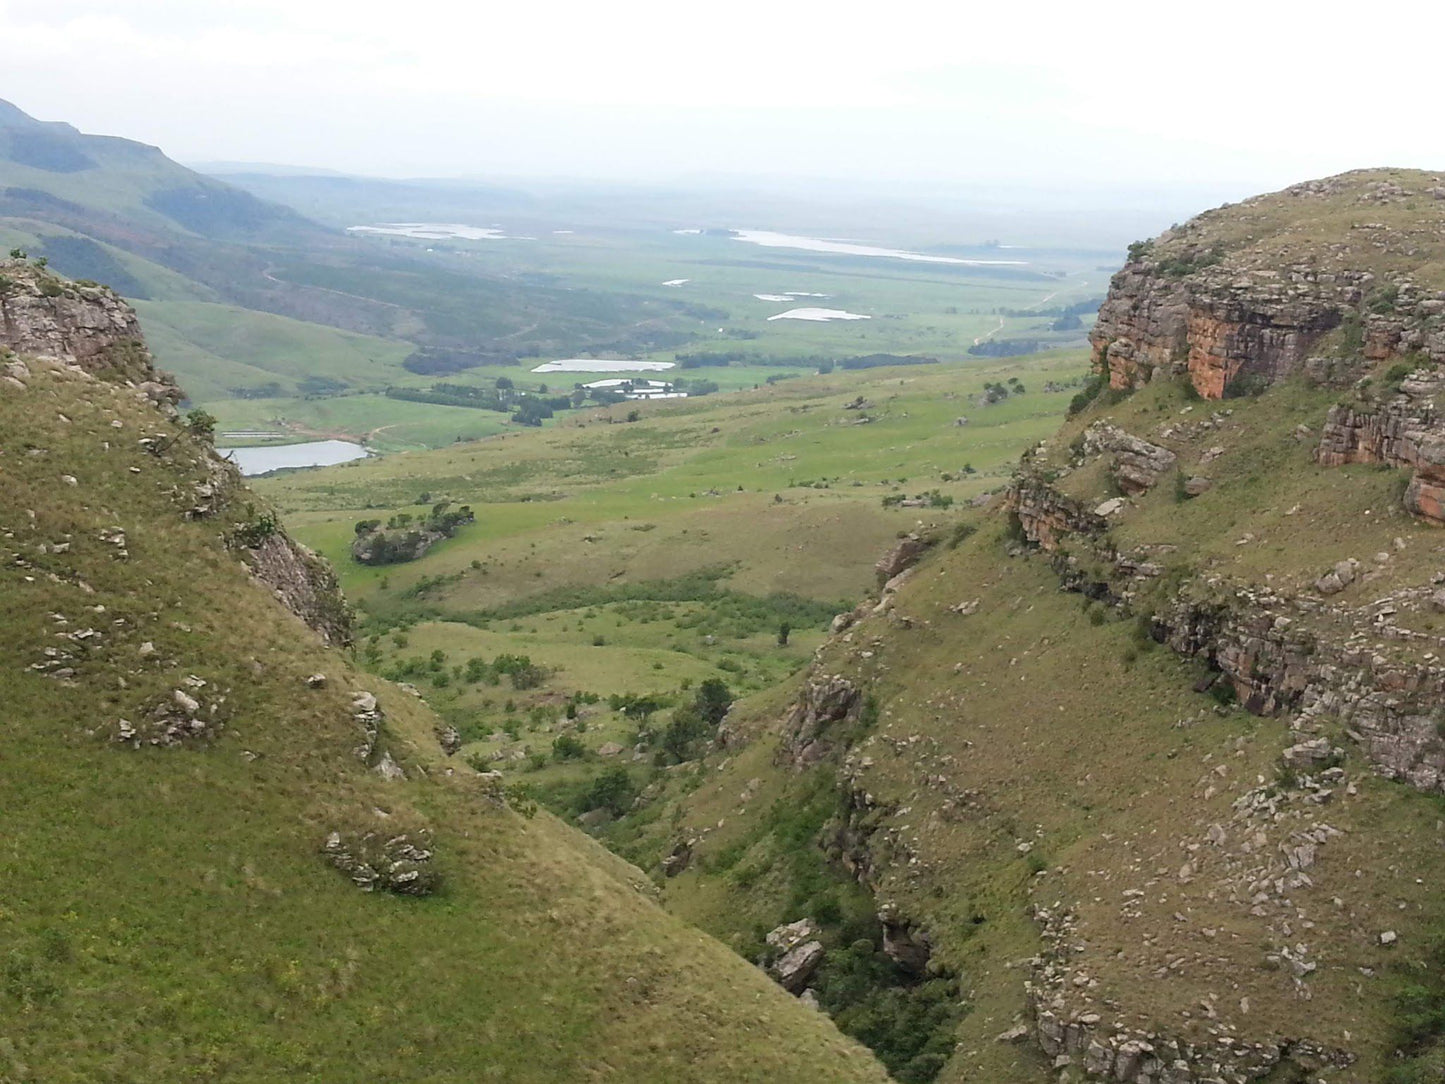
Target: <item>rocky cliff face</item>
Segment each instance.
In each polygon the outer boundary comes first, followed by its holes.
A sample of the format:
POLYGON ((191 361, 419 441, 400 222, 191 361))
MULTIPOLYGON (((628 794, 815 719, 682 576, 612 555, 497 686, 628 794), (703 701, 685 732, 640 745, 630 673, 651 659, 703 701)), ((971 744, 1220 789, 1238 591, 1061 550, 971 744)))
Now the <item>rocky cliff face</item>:
POLYGON ((1363 364, 1417 351, 1445 360, 1445 337, 1438 319, 1445 307, 1425 246, 1445 216, 1439 176, 1398 171, 1387 181, 1365 173, 1306 184, 1207 213, 1148 242, 1132 246, 1129 263, 1115 276, 1090 336, 1094 367, 1119 391, 1141 386, 1158 374, 1187 375, 1200 396, 1221 399, 1234 388, 1266 386, 1306 369, 1314 347, 1338 328, 1346 331, 1335 370, 1338 377, 1356 376, 1363 364))
POLYGON ((1375 463, 1412 469, 1413 473, 1404 495, 1406 509, 1436 524, 1445 523, 1445 422, 1434 399, 1445 386, 1445 379, 1428 370, 1418 370, 1401 383, 1401 393, 1387 400, 1339 404, 1329 410, 1316 453, 1316 461, 1329 467, 1353 463, 1375 463))
POLYGON ((91 374, 108 379, 161 384, 174 388, 174 381, 155 370, 134 311, 112 290, 100 285, 68 281, 27 260, 13 259, 0 262, 0 344, 20 355, 75 364, 91 374))
POLYGON ((1146 383, 1156 375, 1187 375, 1202 397, 1220 399, 1231 385, 1245 377, 1273 383, 1301 370, 1313 344, 1341 323, 1342 315, 1362 297, 1357 275, 1319 275, 1307 267, 1292 268, 1283 283, 1278 272, 1258 271, 1237 275, 1216 267, 1179 280, 1147 256, 1135 260, 1115 276, 1090 338, 1096 371, 1107 372, 1111 388, 1130 389, 1146 383))
MULTIPOLYGON (((27 260, 12 259, 0 265, 0 391, 27 393, 34 371, 49 365, 132 388, 174 423, 182 393, 170 376, 155 368, 134 310, 106 286, 68 281, 27 260)), ((235 533, 236 547, 255 574, 295 613, 331 644, 350 643, 350 613, 329 564, 293 540, 266 514, 235 533)), ((208 480, 191 492, 185 514, 194 520, 215 517, 251 498, 234 466, 210 453, 208 480)), ((149 450, 158 455, 176 437, 172 434, 147 437, 149 450)))

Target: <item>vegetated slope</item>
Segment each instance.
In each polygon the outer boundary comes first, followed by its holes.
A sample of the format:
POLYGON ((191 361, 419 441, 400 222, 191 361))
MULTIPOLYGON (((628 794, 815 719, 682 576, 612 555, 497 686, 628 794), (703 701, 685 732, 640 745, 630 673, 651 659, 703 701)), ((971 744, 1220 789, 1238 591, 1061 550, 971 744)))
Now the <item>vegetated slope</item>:
POLYGON ((1099 378, 1056 437, 1027 456, 1000 506, 968 519, 868 605, 845 617, 791 695, 760 697, 735 709, 704 775, 627 852, 668 872, 667 904, 753 954, 772 925, 810 916, 825 926, 816 995, 877 1026, 882 1007, 839 996, 833 988, 856 969, 855 885, 871 893, 881 927, 869 952, 960 984, 955 1046, 937 1080, 1035 1081, 1048 1079, 1426 1081, 1442 1074, 1442 807, 1445 773, 1440 565, 1441 391, 1445 179, 1408 171, 1375 171, 1322 180, 1209 213, 1135 250, 1103 306, 1094 339, 1099 378), (819 810, 810 823, 789 813, 805 801, 819 810))
POLYGON ((1084 357, 1075 354, 1021 358, 951 372, 900 368, 823 375, 737 396, 587 409, 556 426, 428 452, 376 459, 340 469, 294 472, 256 481, 302 538, 333 558, 349 594, 363 613, 359 650, 371 670, 413 684, 461 734, 463 754, 517 775, 559 813, 587 815, 591 782, 622 767, 638 792, 663 771, 665 734, 650 733, 633 697, 652 697, 662 722, 708 679, 722 680, 735 697, 774 686, 807 664, 838 608, 850 608, 873 585, 876 556, 897 537, 1005 484, 1019 452, 1048 434, 1082 377, 1084 357), (441 501, 476 515, 418 559, 378 566, 357 562, 352 549, 358 526, 425 521, 441 501), (517 658, 532 664, 521 673, 498 671, 494 663, 517 658))
POLYGON ((151 368, 132 313, 107 290, 67 283, 31 266, 5 264, 4 342, 23 352, 0 357, 0 625, 4 831, 0 851, 0 1076, 15 1081, 123 1079, 886 1080, 869 1056, 713 941, 666 915, 645 897, 641 875, 543 812, 529 818, 509 809, 497 784, 444 757, 435 716, 403 691, 358 673, 333 643, 346 640, 348 619, 327 567, 296 546, 202 438, 205 419, 182 423, 170 408, 179 393, 151 368))

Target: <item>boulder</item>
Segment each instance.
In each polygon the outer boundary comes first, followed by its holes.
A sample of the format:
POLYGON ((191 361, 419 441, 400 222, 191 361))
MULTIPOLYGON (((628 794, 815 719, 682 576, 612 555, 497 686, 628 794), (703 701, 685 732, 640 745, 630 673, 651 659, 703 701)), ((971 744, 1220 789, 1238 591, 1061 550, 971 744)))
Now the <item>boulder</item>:
POLYGON ((389 750, 386 750, 372 770, 386 781, 401 781, 406 779, 405 771, 394 760, 389 750))
POLYGON ((834 724, 850 717, 860 708, 862 700, 860 690, 849 680, 839 675, 831 675, 808 680, 802 695, 783 722, 781 754, 792 761, 795 767, 802 767, 815 762, 826 754, 829 745, 825 740, 825 732, 834 724))
POLYGON ((694 840, 685 840, 677 844, 669 855, 662 860, 661 867, 665 877, 673 877, 684 871, 689 866, 693 853, 694 840))
POLYGON ((775 928, 766 935, 766 943, 780 954, 766 970, 776 981, 791 993, 800 995, 826 954, 824 947, 815 937, 817 926, 807 918, 775 928))
POLYGON ((1153 487, 1164 473, 1174 468, 1177 458, 1170 449, 1135 436, 1107 422, 1097 422, 1087 428, 1083 435, 1084 454, 1113 454, 1114 460, 1110 474, 1124 495, 1137 495, 1153 487))
POLYGON ((882 926, 883 934, 882 951, 901 968, 913 975, 920 975, 924 973, 931 955, 931 941, 927 933, 917 927, 892 904, 886 904, 879 911, 877 916, 882 926))
POLYGON ((930 548, 930 544, 914 533, 910 533, 899 540, 875 565, 876 580, 880 587, 917 563, 930 548))
POLYGON ((804 989, 827 953, 819 941, 807 941, 790 950, 772 964, 768 970, 778 983, 791 993, 798 994, 804 989))

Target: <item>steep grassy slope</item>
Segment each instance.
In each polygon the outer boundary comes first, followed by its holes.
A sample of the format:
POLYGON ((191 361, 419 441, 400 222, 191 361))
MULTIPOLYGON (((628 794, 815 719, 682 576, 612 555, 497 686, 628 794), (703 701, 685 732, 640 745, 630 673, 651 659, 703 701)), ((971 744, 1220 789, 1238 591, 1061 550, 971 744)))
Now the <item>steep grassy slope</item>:
POLYGON ((1056 436, 1026 456, 1006 501, 964 517, 952 538, 843 623, 804 676, 737 706, 697 774, 665 784, 656 814, 613 836, 640 865, 667 872, 666 904, 753 956, 772 926, 806 917, 822 922, 828 954, 812 982, 826 1006, 841 969, 851 974, 859 904, 878 910, 871 951, 901 962, 926 953, 926 974, 956 977, 962 995, 947 1029, 958 1044, 937 1080, 1022 1082, 1048 1079, 1426 1081, 1441 1076, 1442 830, 1441 657, 1438 486, 1440 336, 1431 174, 1352 174, 1213 213, 1160 239, 1117 278, 1095 343, 1101 382, 1056 436), (1255 245, 1184 267, 1174 239, 1226 236, 1232 227, 1255 245), (1356 268, 1357 222, 1383 204, 1401 246, 1373 245, 1356 268), (1285 268, 1269 266, 1270 237, 1302 238, 1285 268), (1291 275, 1319 247, 1337 280, 1291 275), (1223 372, 1226 403, 1200 400, 1220 387, 1199 376, 1223 372))
POLYGON ((117 381, 103 353, 74 366, 5 357, 0 389, 0 693, 5 756, 0 773, 0 1077, 14 1081, 363 1079, 432 1080, 885 1080, 875 1062, 741 960, 648 902, 640 874, 542 812, 528 819, 504 804, 495 783, 442 756, 430 711, 395 687, 363 675, 280 605, 246 567, 295 596, 318 573, 288 547, 268 513, 200 443, 150 403, 166 389, 117 381), (322 853, 332 832, 349 852, 406 844, 419 848, 385 876, 417 870, 418 880, 364 893, 322 853), (364 691, 378 696, 381 719, 365 714, 364 691))

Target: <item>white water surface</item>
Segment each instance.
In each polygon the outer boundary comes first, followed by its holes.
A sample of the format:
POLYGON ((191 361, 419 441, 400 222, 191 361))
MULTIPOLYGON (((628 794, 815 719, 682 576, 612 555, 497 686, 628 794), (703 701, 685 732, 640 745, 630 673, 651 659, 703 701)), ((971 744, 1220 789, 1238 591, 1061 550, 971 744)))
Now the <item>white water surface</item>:
POLYGON ((739 229, 732 231, 733 239, 766 247, 796 249, 823 253, 888 258, 916 262, 969 266, 1025 266, 1027 261, 968 259, 915 252, 847 241, 819 239, 762 230, 739 229))
POLYGON ((819 322, 842 320, 846 321, 871 319, 869 315, 857 314, 844 310, 813 307, 803 307, 789 310, 766 318, 770 321, 789 319, 819 322))
POLYGON ((532 373, 569 372, 635 372, 668 370, 675 367, 675 362, 643 361, 606 359, 572 358, 546 362, 532 369, 532 373))
POLYGON ((329 466, 367 457, 370 453, 360 444, 339 440, 326 440, 291 444, 232 448, 217 447, 217 453, 234 461, 244 476, 253 476, 280 469, 329 466))

